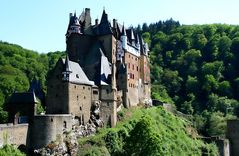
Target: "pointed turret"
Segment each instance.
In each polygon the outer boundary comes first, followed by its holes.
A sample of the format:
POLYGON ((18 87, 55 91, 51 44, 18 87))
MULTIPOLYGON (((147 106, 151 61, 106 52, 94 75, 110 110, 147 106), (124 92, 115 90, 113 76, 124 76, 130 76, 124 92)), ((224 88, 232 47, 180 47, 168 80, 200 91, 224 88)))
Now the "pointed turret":
POLYGON ((131 28, 130 31, 130 40, 132 45, 135 46, 135 38, 133 28, 131 28))
POLYGON ((126 31, 123 23, 122 32, 121 36, 122 34, 122 36, 126 36, 126 31))
POLYGON ((137 33, 136 38, 136 46, 140 52, 140 46, 139 35, 137 33))
POLYGON ((100 23, 107 23, 108 21, 108 13, 107 15, 104 8, 102 15, 100 23))
POLYGON ((127 49, 127 36, 126 31, 123 23, 122 31, 120 39, 122 41, 122 45, 123 49, 127 49))
POLYGON ((70 72, 71 74, 72 72, 69 61, 68 55, 66 55, 66 58, 64 64, 64 69, 62 73, 63 77, 62 80, 65 81, 69 81, 70 72))
POLYGON ((72 17, 72 13, 70 13, 70 20, 66 36, 68 37, 69 36, 73 33, 82 34, 81 30, 81 26, 79 22, 79 20, 76 15, 76 11, 72 17))
POLYGON ((72 71, 69 64, 69 59, 68 55, 66 55, 65 66, 65 70, 66 72, 70 72, 71 74, 72 71))
POLYGON ((140 46, 140 50, 142 56, 145 52, 144 51, 144 42, 142 36, 140 36, 139 40, 140 46))
POLYGON ((131 28, 131 40, 134 40, 135 42, 135 38, 133 28, 131 28))
POLYGON ((108 16, 105 11, 104 9, 103 11, 100 23, 97 28, 97 35, 106 35, 113 34, 113 33, 110 22, 108 20, 108 16))

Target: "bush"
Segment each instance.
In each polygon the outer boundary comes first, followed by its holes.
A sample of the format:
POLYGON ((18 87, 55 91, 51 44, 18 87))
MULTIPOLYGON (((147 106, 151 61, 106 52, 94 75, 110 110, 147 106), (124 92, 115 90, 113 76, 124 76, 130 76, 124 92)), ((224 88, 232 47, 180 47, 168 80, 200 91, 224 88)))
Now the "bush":
POLYGON ((24 154, 19 150, 14 147, 15 146, 9 145, 4 145, 0 150, 0 156, 22 156, 26 155, 24 154))

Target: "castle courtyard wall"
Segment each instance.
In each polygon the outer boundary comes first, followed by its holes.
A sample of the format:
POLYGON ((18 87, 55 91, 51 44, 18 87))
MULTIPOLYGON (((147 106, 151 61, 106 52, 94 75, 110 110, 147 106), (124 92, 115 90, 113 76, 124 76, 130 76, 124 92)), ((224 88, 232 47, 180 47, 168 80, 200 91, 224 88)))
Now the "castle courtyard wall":
POLYGON ((28 144, 27 143, 28 133, 28 124, 15 124, 17 125, 9 124, 0 124, 0 147, 1 147, 6 144, 13 144, 18 146, 23 144, 24 145, 28 144))

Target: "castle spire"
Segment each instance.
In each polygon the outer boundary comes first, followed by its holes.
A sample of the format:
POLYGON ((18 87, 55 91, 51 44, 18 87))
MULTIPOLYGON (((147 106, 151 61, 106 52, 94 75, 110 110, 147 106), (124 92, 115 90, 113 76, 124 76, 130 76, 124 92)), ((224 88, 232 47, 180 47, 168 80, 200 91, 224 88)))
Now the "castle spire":
POLYGON ((103 11, 101 19, 101 22, 100 23, 108 22, 108 13, 107 15, 104 8, 103 11))
POLYGON ((120 39, 121 40, 123 49, 127 49, 127 43, 128 41, 126 32, 124 24, 123 23, 122 32, 120 39))
POLYGON ((73 33, 82 34, 81 29, 81 24, 80 24, 79 20, 76 15, 76 11, 74 14, 74 16, 71 16, 73 14, 70 14, 70 21, 68 28, 68 30, 66 36, 69 36, 73 33))
POLYGON ((72 72, 72 71, 69 64, 69 58, 67 53, 65 63, 65 71, 68 72, 72 72))
POLYGON ((72 74, 72 71, 70 67, 70 63, 69 58, 67 53, 66 58, 64 64, 64 71, 62 73, 63 77, 62 80, 67 81, 69 81, 69 76, 71 72, 72 74))
POLYGON ((133 28, 131 28, 131 40, 135 40, 134 31, 133 33, 133 28))
POLYGON ((122 30, 122 34, 120 35, 125 36, 126 36, 126 31, 124 26, 124 22, 123 25, 122 30))

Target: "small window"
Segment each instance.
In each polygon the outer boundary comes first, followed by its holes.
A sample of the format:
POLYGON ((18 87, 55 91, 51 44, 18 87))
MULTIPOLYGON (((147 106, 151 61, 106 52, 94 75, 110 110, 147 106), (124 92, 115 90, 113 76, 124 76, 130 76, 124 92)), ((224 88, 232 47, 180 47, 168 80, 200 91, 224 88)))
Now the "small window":
POLYGON ((51 122, 53 122, 53 119, 51 117, 51 122))
POLYGON ((107 89, 106 88, 106 93, 109 94, 109 90, 107 89))
POLYGON ((84 85, 83 88, 84 89, 85 89, 84 85))
POLYGON ((84 98, 85 99, 86 99, 85 95, 84 98))
POLYGON ((76 85, 74 87, 76 90, 76 85))
POLYGON ((82 107, 80 107, 80 112, 82 109, 82 107))
POLYGON ((67 124, 65 120, 64 123, 64 128, 67 128, 67 124))
POLYGON ((80 75, 76 74, 76 78, 79 78, 79 76, 80 75))
POLYGON ((98 94, 98 91, 94 90, 93 93, 94 94, 98 94))
POLYGON ((88 90, 90 90, 90 87, 88 87, 88 90))
POLYGON ((136 69, 138 72, 138 65, 136 69))

